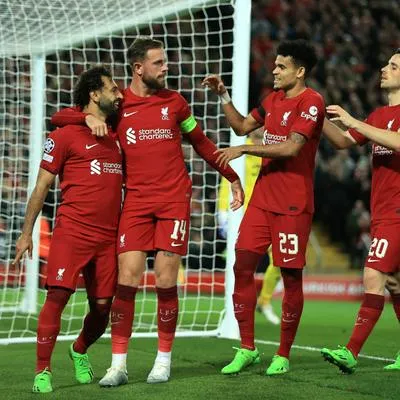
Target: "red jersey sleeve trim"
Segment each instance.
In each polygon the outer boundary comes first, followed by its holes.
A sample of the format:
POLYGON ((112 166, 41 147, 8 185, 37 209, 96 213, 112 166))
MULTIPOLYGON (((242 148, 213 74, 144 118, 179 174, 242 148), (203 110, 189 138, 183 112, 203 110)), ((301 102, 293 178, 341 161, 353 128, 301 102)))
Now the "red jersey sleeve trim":
POLYGON ((47 163, 44 161, 43 160, 40 164, 40 168, 41 168, 54 175, 58 175, 59 171, 58 172, 57 168, 51 168, 51 166, 47 163))
POLYGON ((259 108, 254 108, 250 113, 251 116, 259 123, 263 125, 264 125, 265 119, 265 112, 264 107, 263 109, 261 105, 259 108), (263 111, 261 114, 260 111, 263 110, 263 111), (264 116, 261 115, 263 114, 264 116))
POLYGON ((215 145, 211 140, 206 137, 201 128, 197 125, 190 133, 186 135, 189 141, 192 145, 196 152, 211 166, 216 170, 222 174, 225 178, 231 182, 238 180, 239 178, 235 171, 229 166, 227 167, 223 167, 216 163, 216 160, 218 155, 214 154, 217 149, 215 145))
POLYGON ((368 144, 369 139, 368 139, 356 130, 354 128, 350 128, 348 131, 349 133, 353 138, 359 145, 365 145, 367 142, 368 144))

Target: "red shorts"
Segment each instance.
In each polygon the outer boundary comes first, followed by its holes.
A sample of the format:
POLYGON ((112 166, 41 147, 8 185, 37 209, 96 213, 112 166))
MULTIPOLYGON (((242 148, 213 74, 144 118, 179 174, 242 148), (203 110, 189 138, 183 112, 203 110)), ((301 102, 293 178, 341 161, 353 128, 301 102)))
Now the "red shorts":
POLYGON ((272 253, 275 266, 286 268, 303 268, 306 263, 305 255, 312 222, 312 214, 306 213, 298 215, 288 215, 278 214, 249 205, 246 211, 240 226, 236 245, 236 249, 242 249, 261 254, 264 254, 272 243, 272 253))
POLYGON ((57 286, 75 290, 77 285, 79 275, 82 271, 88 296, 88 297, 99 298, 106 298, 114 296, 118 271, 117 266, 116 243, 90 239, 84 240, 71 236, 70 231, 65 229, 56 227, 53 232, 49 253, 46 286, 57 286))
POLYGON ((365 266, 379 271, 385 273, 394 273, 399 270, 400 262, 400 221, 386 221, 373 222, 371 226, 371 235, 372 241, 368 256, 365 262, 365 266))
POLYGON ((150 251, 159 249, 182 255, 186 255, 188 242, 190 222, 190 203, 145 203, 130 201, 125 201, 124 207, 121 215, 119 227, 117 249, 118 254, 130 251, 150 251))

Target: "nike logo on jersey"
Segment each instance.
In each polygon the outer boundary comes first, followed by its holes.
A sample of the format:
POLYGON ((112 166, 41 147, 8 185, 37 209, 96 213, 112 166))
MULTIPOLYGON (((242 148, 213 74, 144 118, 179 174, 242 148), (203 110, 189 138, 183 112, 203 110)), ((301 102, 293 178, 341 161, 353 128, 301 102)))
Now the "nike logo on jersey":
POLYGON ((128 117, 137 113, 139 111, 134 111, 133 112, 129 112, 128 114, 126 111, 123 115, 124 117, 128 117))
POLYGON ((371 263, 380 261, 376 259, 367 258, 369 259, 367 261, 371 263))
POLYGON ((283 262, 288 262, 296 259, 296 257, 292 257, 294 258, 283 258, 283 262))
POLYGON ((184 245, 182 243, 178 243, 172 242, 171 245, 172 247, 176 247, 184 245))
POLYGON ((86 149, 88 150, 98 145, 98 143, 91 145, 86 145, 86 149))

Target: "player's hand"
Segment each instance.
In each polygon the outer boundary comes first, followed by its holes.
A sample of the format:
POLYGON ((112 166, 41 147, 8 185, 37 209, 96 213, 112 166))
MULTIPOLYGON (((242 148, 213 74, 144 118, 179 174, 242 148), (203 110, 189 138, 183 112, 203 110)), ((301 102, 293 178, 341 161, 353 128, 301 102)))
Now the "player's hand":
POLYGON ((212 90, 214 92, 219 95, 222 95, 227 90, 220 76, 215 74, 213 74, 204 78, 202 82, 202 86, 206 86, 212 90))
POLYGON ((232 202, 230 203, 230 207, 232 211, 234 211, 238 209, 243 205, 245 196, 244 193, 241 183, 240 179, 237 180, 231 183, 232 197, 232 202))
POLYGON ((107 124, 93 115, 90 114, 85 117, 86 125, 91 129, 92 133, 92 135, 94 135, 98 137, 103 137, 108 135, 108 131, 107 124))
POLYGON ((330 118, 330 121, 339 121, 343 124, 348 128, 354 128, 357 122, 357 120, 341 107, 337 105, 331 105, 326 108, 327 113, 332 116, 333 115, 334 116, 330 118))
POLYGON ((218 154, 216 161, 217 164, 225 168, 227 167, 229 162, 239 157, 243 154, 243 147, 241 146, 237 146, 233 147, 230 147, 222 149, 219 149, 214 152, 214 154, 218 154))
POLYGON ((13 265, 17 265, 18 266, 20 261, 25 253, 28 249, 28 254, 30 259, 32 259, 32 253, 33 245, 32 236, 30 235, 25 234, 21 234, 16 243, 16 254, 14 259, 12 262, 13 265))

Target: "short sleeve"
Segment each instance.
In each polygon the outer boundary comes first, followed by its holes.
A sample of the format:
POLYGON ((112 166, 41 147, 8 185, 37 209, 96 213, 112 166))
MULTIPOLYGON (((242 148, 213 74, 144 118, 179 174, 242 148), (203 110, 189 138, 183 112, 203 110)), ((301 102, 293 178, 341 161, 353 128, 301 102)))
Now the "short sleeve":
POLYGON ((298 109, 297 117, 292 126, 290 131, 299 133, 303 135, 308 139, 311 139, 316 133, 320 132, 321 126, 322 126, 325 114, 325 105, 323 100, 321 96, 317 94, 313 94, 315 95, 305 97, 299 104, 298 109))
POLYGON ((69 139, 71 136, 69 133, 65 132, 65 129, 58 129, 50 133, 44 144, 42 160, 40 166, 42 168, 55 175, 57 175, 63 167, 68 155, 68 147, 69 139))
MULTIPOLYGON (((356 130, 357 129, 351 128, 348 131, 349 133, 357 143, 358 144, 362 146, 369 142, 369 139, 367 138, 356 130)), ((364 122, 370 125, 373 125, 372 121, 373 119, 373 114, 372 112, 364 121, 364 122)))
POLYGON ((264 125, 266 112, 264 106, 261 104, 258 108, 254 108, 250 113, 251 116, 259 123, 263 125, 264 125))

